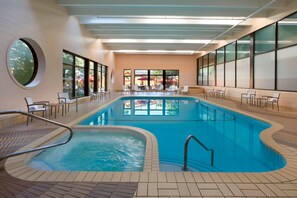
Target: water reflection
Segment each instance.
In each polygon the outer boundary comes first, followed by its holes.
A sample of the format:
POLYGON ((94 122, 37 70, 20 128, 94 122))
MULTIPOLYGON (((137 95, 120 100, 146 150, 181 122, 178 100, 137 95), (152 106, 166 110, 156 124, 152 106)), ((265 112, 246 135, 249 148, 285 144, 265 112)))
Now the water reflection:
POLYGON ((179 102, 178 100, 166 99, 137 99, 135 100, 124 100, 123 103, 123 111, 125 116, 129 116, 133 115, 138 116, 142 115, 160 116, 164 116, 164 115, 168 116, 175 115, 173 116, 179 115, 179 102))

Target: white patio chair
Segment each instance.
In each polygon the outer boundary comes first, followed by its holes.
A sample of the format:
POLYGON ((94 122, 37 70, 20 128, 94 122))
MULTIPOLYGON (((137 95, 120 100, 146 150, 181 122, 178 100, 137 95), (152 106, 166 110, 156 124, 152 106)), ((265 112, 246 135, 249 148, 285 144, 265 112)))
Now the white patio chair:
POLYGON ((66 113, 67 106, 66 108, 67 104, 68 106, 68 111, 69 113, 70 104, 74 104, 75 102, 76 106, 76 112, 77 110, 77 99, 70 99, 69 94, 68 92, 62 92, 58 93, 58 100, 59 104, 61 104, 65 106, 65 115, 66 113))
POLYGON ((223 89, 214 91, 214 95, 220 97, 218 98, 222 97, 220 98, 225 98, 226 90, 225 86, 223 89))
POLYGON ((241 105, 242 103, 242 99, 246 99, 247 104, 248 104, 250 100, 250 104, 253 104, 253 101, 256 96, 256 91, 247 90, 247 92, 245 93, 241 93, 241 105))
POLYGON ((280 93, 277 92, 275 93, 271 96, 262 96, 263 99, 267 110, 268 108, 268 103, 271 103, 272 109, 274 109, 274 104, 278 105, 277 106, 278 112, 279 110, 279 103, 280 93))
POLYGON ((187 85, 185 85, 181 91, 181 94, 187 94, 189 91, 189 86, 187 85))
MULTIPOLYGON (((30 97, 26 97, 24 98, 25 100, 27 105, 28 113, 32 113, 34 116, 34 113, 38 112, 42 112, 42 117, 45 117, 45 115, 48 109, 46 105, 47 105, 51 102, 47 101, 41 101, 33 102, 32 98, 30 97)), ((29 116, 27 116, 27 126, 29 121, 29 116)), ((31 122, 33 121, 33 117, 31 117, 31 122)))

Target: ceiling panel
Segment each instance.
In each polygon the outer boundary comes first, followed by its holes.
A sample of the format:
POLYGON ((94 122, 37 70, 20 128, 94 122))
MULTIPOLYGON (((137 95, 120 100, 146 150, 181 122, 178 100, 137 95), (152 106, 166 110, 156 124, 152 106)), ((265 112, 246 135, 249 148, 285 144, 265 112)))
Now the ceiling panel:
POLYGON ((224 39, 229 38, 248 27, 244 20, 250 17, 265 17, 274 10, 284 8, 287 4, 287 0, 193 0, 115 0, 57 0, 57 4, 65 7, 69 10, 69 14, 77 17, 80 23, 84 25, 93 35, 102 40, 104 45, 111 50, 167 50, 171 51, 178 50, 193 50, 193 51, 209 49, 213 43, 177 43, 183 40, 202 40, 206 39, 210 41, 214 40, 217 42, 224 39), (126 43, 122 42, 116 43, 104 43, 105 39, 170 39, 171 43, 126 43))

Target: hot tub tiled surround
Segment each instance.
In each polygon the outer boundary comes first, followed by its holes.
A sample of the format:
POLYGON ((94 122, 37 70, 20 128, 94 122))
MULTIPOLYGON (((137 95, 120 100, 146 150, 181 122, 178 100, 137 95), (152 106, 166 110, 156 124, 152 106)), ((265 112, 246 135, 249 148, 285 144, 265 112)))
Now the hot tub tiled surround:
MULTIPOLYGON (((272 149, 279 153, 285 158, 287 163, 284 168, 275 171, 259 173, 232 173, 210 172, 159 172, 158 146, 155 137, 150 133, 144 130, 132 127, 110 126, 102 126, 102 127, 116 130, 120 130, 131 133, 138 133, 146 137, 146 148, 144 168, 144 172, 91 172, 43 171, 31 168, 26 165, 27 160, 31 158, 33 154, 22 155, 7 159, 5 166, 8 173, 15 177, 26 180, 35 181, 64 181, 103 182, 139 182, 137 191, 134 196, 270 196, 297 196, 297 166, 297 149, 276 143, 272 138, 272 134, 282 129, 283 126, 275 122, 244 113, 244 114, 269 123, 273 126, 262 132, 260 136, 262 141, 272 149)), ((41 145, 46 142, 58 137, 64 130, 59 129, 34 142, 22 149, 30 148, 41 145)), ((97 109, 80 119, 72 122, 72 125, 84 119, 100 109, 97 109)), ((243 112, 220 105, 223 107, 243 114, 243 112)), ((90 127, 87 126, 74 128, 77 129, 84 129, 90 127)), ((91 130, 97 130, 96 127, 91 127, 91 130)), ((112 100, 108 105, 116 100, 112 100)))

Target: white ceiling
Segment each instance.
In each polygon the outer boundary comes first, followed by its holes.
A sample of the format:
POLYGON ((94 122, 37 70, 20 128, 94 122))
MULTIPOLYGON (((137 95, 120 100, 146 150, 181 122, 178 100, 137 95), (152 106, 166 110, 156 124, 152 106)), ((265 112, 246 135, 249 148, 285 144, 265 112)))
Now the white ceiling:
POLYGON ((220 40, 229 39, 238 32, 248 27, 248 18, 259 17, 268 17, 271 12, 286 7, 287 0, 57 0, 57 4, 65 7, 69 10, 69 14, 77 17, 80 23, 85 25, 88 30, 103 42, 108 49, 113 50, 117 53, 121 53, 125 50, 131 50, 131 53, 153 53, 157 54, 181 52, 188 54, 195 52, 203 51, 220 40), (144 50, 144 52, 137 51, 144 50))

